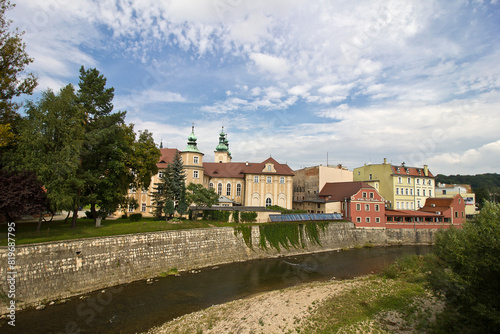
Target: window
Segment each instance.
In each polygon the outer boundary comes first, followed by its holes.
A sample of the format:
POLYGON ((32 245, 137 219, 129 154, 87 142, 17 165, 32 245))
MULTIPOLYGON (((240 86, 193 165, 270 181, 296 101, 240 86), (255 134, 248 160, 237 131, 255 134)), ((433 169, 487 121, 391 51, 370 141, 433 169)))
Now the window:
POLYGON ((372 174, 369 174, 369 180, 372 180, 373 178, 372 174))
POLYGON ((147 208, 146 203, 142 203, 141 207, 141 211, 144 212, 146 212, 146 206, 147 208))
POLYGON ((134 210, 134 206, 133 205, 129 205, 128 208, 128 212, 133 212, 134 210))
POLYGON ((413 188, 411 188, 410 191, 410 195, 413 196, 413 188))
POLYGON ((266 205, 265 203, 266 207, 271 206, 272 206, 272 199, 270 198, 266 198, 266 205))
POLYGON ((374 193, 372 192, 371 193, 370 191, 369 196, 372 200, 374 197, 374 193))
POLYGON ((199 177, 199 171, 195 171, 197 170, 193 171, 193 178, 198 179, 199 177))
POLYGON ((419 184, 420 184, 420 179, 416 179, 416 183, 419 184))
POLYGON ((361 223, 361 217, 356 217, 356 221, 357 223, 361 223))
POLYGON ((254 183, 259 183, 259 176, 254 176, 254 183))
POLYGON ((357 203, 356 206, 356 211, 361 211, 361 204, 357 203))
POLYGON ((226 196, 231 196, 231 184, 229 183, 227 183, 226 190, 226 196))
POLYGON ((426 190, 425 189, 421 190, 423 191, 423 196, 426 196, 426 190))
POLYGON ((380 205, 379 204, 375 204, 375 211, 378 211, 376 212, 380 211, 380 205))
POLYGON ((417 196, 420 196, 420 189, 417 189, 417 196))
POLYGON ((209 189, 213 189, 214 187, 214 185, 211 181, 209 184, 209 189))
POLYGON ((401 184, 402 182, 402 177, 400 177, 402 176, 398 177, 398 183, 401 184))
POLYGON ((285 182, 285 177, 281 176, 280 179, 280 184, 284 184, 285 182))
POLYGON ((380 217, 376 217, 375 220, 376 223, 380 223, 380 217))
POLYGON ((407 179, 407 183, 410 184, 411 184, 411 179, 409 176, 407 179))
POLYGON ((362 197, 365 198, 367 197, 367 193, 366 192, 362 192, 362 197))
POLYGON ((222 183, 218 183, 218 189, 217 191, 218 195, 222 195, 222 183))
POLYGON ((400 209, 400 202, 396 202, 396 208, 399 209, 400 209))
POLYGON ((458 211, 455 211, 455 218, 458 218, 458 211))
POLYGON ((236 196, 241 196, 241 184, 238 183, 236 186, 236 196))
POLYGON ((271 171, 272 170, 272 166, 270 165, 268 165, 267 168, 268 171, 271 171))
POLYGON ((272 177, 268 176, 267 179, 267 183, 272 183, 272 177))
POLYGON ((396 188, 396 195, 399 195, 399 188, 396 188))
POLYGON ((194 156, 193 158, 193 162, 194 164, 198 164, 199 162, 199 157, 198 156, 194 156))
POLYGON ((419 208, 421 208, 421 203, 419 199, 417 202, 418 209, 419 208))
POLYGON ((365 217, 365 221, 366 223, 370 223, 370 217, 365 217))
POLYGON ((160 178, 163 178, 163 171, 160 171, 158 174, 159 179, 160 178))
POLYGON ((446 190, 442 190, 442 194, 446 194, 446 190))
POLYGON ((407 187, 405 190, 405 195, 409 195, 409 190, 407 187))
POLYGON ((429 190, 429 197, 432 197, 432 190, 429 190))
POLYGON ((370 211, 370 205, 369 204, 365 204, 365 211, 370 211))
POLYGON ((432 180, 429 180, 428 183, 428 185, 432 185, 432 180))
POLYGON ((414 210, 414 202, 411 202, 411 210, 414 210))

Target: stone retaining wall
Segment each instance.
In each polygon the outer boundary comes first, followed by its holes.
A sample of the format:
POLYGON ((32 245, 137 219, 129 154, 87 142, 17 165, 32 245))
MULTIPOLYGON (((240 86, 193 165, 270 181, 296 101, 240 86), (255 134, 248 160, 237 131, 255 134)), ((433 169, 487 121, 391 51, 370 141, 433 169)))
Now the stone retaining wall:
MULTIPOLYGON (((232 227, 183 230, 159 232, 66 241, 17 246, 15 255, 17 276, 15 288, 17 307, 34 306, 42 301, 54 300, 69 297, 103 288, 156 276, 174 267, 180 271, 260 258, 292 255, 325 251, 362 246, 368 243, 375 245, 412 244, 432 244, 435 230, 408 230, 356 229, 352 223, 330 223, 320 235, 321 245, 313 245, 307 242, 304 248, 277 251, 273 249, 262 250, 255 246, 251 249, 246 246, 241 234, 238 235, 232 227)), ((6 313, 9 300, 6 296, 8 291, 7 276, 7 247, 0 247, 0 271, 2 295, 0 295, 0 313, 6 313)), ((255 226, 252 230, 252 245, 259 245, 259 228, 255 226)))

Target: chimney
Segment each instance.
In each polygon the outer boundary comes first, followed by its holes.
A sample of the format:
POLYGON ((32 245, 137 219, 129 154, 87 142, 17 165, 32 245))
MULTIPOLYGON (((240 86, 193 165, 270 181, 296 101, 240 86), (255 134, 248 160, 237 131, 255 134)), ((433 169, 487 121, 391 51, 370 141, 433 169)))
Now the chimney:
POLYGON ((424 176, 428 176, 429 172, 428 174, 428 165, 424 165, 424 176))
POLYGON ((384 165, 387 164, 387 158, 382 159, 385 161, 383 163, 384 165))

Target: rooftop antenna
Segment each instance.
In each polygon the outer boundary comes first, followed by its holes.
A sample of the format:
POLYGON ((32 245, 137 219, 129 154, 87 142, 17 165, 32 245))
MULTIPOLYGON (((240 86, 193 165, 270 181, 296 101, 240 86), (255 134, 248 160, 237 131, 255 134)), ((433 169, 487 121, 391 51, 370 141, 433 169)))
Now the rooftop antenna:
POLYGON ((327 168, 328 166, 329 162, 328 155, 328 151, 327 153, 327 168))

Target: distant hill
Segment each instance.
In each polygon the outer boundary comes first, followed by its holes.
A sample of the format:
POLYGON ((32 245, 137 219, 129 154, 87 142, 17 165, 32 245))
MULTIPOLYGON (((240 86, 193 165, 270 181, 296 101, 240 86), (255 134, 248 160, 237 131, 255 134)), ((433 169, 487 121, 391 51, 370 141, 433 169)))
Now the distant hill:
POLYGON ((470 184, 474 191, 481 188, 492 189, 500 187, 500 174, 492 173, 485 173, 487 174, 467 175, 453 175, 445 176, 447 175, 438 174, 435 178, 436 182, 450 184, 470 184))

